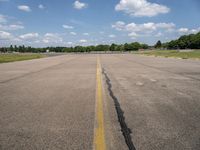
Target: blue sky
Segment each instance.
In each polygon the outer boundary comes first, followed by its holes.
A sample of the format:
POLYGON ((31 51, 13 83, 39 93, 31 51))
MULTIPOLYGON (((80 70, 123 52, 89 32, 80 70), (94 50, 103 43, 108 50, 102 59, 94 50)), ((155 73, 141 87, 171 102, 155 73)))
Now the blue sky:
POLYGON ((200 0, 133 0, 58 0, 60 1, 52 0, 0 0, 0 46, 19 45, 28 45, 36 47, 55 46, 64 46, 89 45, 119 43, 133 42, 137 41, 142 43, 153 44, 158 40, 165 42, 176 38, 184 34, 196 33, 200 31, 200 0))

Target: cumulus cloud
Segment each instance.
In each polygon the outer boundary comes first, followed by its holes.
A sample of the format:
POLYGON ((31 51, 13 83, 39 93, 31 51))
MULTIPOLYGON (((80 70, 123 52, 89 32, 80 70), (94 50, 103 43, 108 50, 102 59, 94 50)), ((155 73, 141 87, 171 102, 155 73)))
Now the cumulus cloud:
POLYGON ((13 35, 11 33, 3 31, 0 31, 0 40, 9 40, 13 38, 13 35))
POLYGON ((157 32, 159 33, 155 34, 155 37, 159 37, 163 36, 163 33, 161 32, 157 32))
POLYGON ((116 23, 112 25, 112 29, 113 28, 119 31, 120 31, 124 30, 122 31, 137 32, 149 32, 156 31, 158 29, 165 29, 167 30, 175 28, 175 24, 173 23, 156 23, 150 22, 142 24, 137 24, 133 22, 134 23, 125 24, 124 22, 120 21, 116 22, 116 23))
POLYGON ((109 35, 110 38, 114 38, 117 37, 113 34, 109 35))
POLYGON ((63 28, 68 29, 74 29, 74 27, 72 26, 66 25, 62 25, 63 28))
POLYGON ((133 22, 131 23, 126 24, 126 23, 122 21, 118 21, 112 25, 112 28, 116 29, 117 31, 126 32, 130 38, 134 39, 138 37, 145 37, 149 36, 158 37, 163 37, 164 35, 168 35, 172 33, 175 34, 183 35, 190 34, 194 34, 200 32, 200 27, 198 28, 191 29, 187 28, 181 28, 177 29, 175 24, 173 23, 164 23, 166 22, 157 23, 149 22, 141 24, 137 24, 133 22))
POLYGON ((176 27, 177 26, 173 23, 157 23, 156 26, 158 28, 168 29, 169 30, 176 27))
POLYGON ((83 33, 83 35, 88 36, 89 36, 89 33, 83 33))
POLYGON ((189 32, 189 29, 187 28, 182 28, 178 29, 179 34, 180 33, 183 33, 184 34, 189 32))
POLYGON ((46 33, 44 36, 43 40, 41 40, 45 43, 59 43, 63 42, 62 36, 61 38, 57 33, 46 33))
POLYGON ((76 35, 78 34, 74 32, 70 32, 70 34, 75 36, 76 35))
POLYGON ((151 17, 155 16, 159 14, 164 14, 169 12, 171 10, 168 7, 160 4, 148 2, 147 0, 120 0, 120 2, 115 6, 115 10, 118 11, 122 11, 132 16, 140 17, 144 16, 151 17))
POLYGON ((72 45, 74 43, 72 42, 67 42, 67 45, 72 45))
POLYGON ((182 35, 187 34, 195 34, 199 32, 200 32, 200 26, 199 28, 193 29, 183 28, 179 28, 177 31, 178 33, 182 35))
POLYGON ((155 33, 156 31, 160 31, 159 32, 163 30, 168 31, 174 29, 176 28, 174 27, 176 27, 174 23, 157 23, 149 22, 141 24, 137 24, 133 22, 133 23, 126 24, 125 22, 120 21, 116 22, 116 23, 112 25, 112 29, 113 28, 119 31, 123 31, 128 32, 128 36, 132 38, 135 38, 141 36, 146 36, 150 34, 151 33, 155 33))
POLYGON ((119 21, 112 25, 112 28, 114 28, 119 31, 124 30, 126 24, 124 22, 120 21, 119 21))
POLYGON ((17 30, 24 29, 24 27, 21 22, 18 21, 16 22, 15 23, 13 22, 17 20, 13 19, 13 17, 11 17, 0 14, 0 30, 3 31, 12 31, 17 30), (11 22, 13 23, 10 23, 11 22))
POLYGON ((195 34, 199 32, 200 32, 200 27, 196 29, 191 29, 190 32, 191 34, 195 34))
POLYGON ((39 34, 37 33, 29 33, 21 35, 18 37, 24 40, 28 40, 36 38, 40 37, 39 36, 39 34))
POLYGON ((86 43, 88 41, 84 39, 82 39, 78 41, 81 43, 86 43))
POLYGON ((29 12, 31 11, 30 7, 26 5, 20 5, 19 4, 18 9, 22 11, 29 12))
POLYGON ((40 9, 45 9, 45 7, 41 4, 39 4, 38 7, 40 9))
POLYGON ((127 35, 130 37, 138 37, 140 35, 136 34, 138 33, 132 32, 127 35))
POLYGON ((79 1, 78 0, 74 2, 74 8, 76 9, 80 9, 78 10, 85 8, 87 8, 87 4, 79 1))

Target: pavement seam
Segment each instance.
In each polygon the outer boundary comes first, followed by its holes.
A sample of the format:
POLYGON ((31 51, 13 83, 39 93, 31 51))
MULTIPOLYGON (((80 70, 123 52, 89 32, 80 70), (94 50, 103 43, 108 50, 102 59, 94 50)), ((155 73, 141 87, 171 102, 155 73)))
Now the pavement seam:
POLYGON ((136 149, 133 143, 131 136, 132 131, 131 130, 127 125, 126 121, 125 123, 125 118, 123 110, 122 110, 118 99, 114 94, 112 90, 112 86, 111 81, 106 73, 104 67, 102 73, 103 73, 106 79, 106 83, 108 87, 107 88, 110 96, 113 100, 115 105, 116 114, 117 112, 118 122, 120 123, 121 131, 124 137, 126 143, 129 150, 136 150, 136 149))

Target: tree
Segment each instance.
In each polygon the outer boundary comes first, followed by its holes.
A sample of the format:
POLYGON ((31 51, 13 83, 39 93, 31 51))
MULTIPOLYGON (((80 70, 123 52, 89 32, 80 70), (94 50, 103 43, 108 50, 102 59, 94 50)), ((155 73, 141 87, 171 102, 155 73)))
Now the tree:
POLYGON ((129 43, 124 44, 124 50, 127 51, 136 51, 140 49, 141 47, 140 43, 136 42, 132 43, 128 44, 129 43))
POLYGON ((180 39, 169 41, 171 42, 165 43, 164 42, 165 47, 169 49, 188 49, 186 48, 193 49, 200 49, 200 32, 196 34, 184 35, 179 38, 180 39))
POLYGON ((162 46, 162 44, 160 40, 158 41, 157 42, 154 47, 157 48, 161 48, 162 46))
POLYGON ((110 51, 115 51, 117 46, 117 45, 113 43, 110 47, 110 51))
POLYGON ((183 41, 179 41, 178 43, 178 47, 181 49, 185 49, 187 46, 185 42, 183 41))
POLYGON ((18 48, 16 44, 14 47, 14 50, 17 52, 19 52, 19 46, 18 48))
POLYGON ((14 49, 12 45, 10 45, 10 51, 13 52, 14 50, 14 49))
POLYGON ((146 44, 141 44, 141 48, 144 49, 148 49, 150 47, 146 44))
POLYGON ((131 49, 135 51, 139 50, 141 47, 140 43, 136 42, 132 43, 131 44, 131 49))
POLYGON ((178 49, 179 48, 178 44, 178 40, 173 40, 169 42, 168 45, 168 49, 178 49))
POLYGON ((130 51, 131 49, 128 43, 125 43, 124 46, 124 51, 130 51))
POLYGON ((122 45, 117 45, 116 47, 116 51, 124 51, 124 46, 122 45))

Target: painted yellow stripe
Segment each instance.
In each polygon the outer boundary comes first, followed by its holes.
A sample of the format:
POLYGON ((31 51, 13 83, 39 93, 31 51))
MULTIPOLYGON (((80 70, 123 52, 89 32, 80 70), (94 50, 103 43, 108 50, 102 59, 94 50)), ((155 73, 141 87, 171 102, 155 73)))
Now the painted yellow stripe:
POLYGON ((102 87, 102 83, 101 70, 101 66, 99 56, 97 59, 97 64, 96 81, 97 86, 95 87, 97 88, 96 91, 96 121, 94 135, 94 149, 97 150, 106 150, 105 138, 104 121, 103 104, 102 87))

